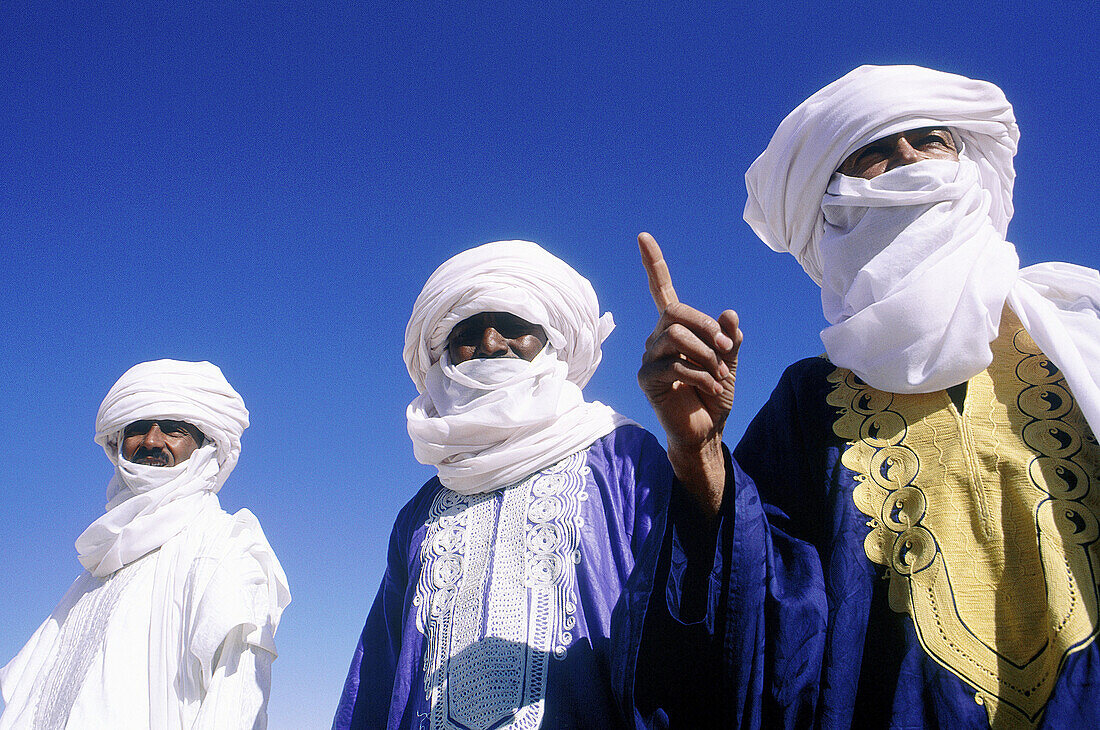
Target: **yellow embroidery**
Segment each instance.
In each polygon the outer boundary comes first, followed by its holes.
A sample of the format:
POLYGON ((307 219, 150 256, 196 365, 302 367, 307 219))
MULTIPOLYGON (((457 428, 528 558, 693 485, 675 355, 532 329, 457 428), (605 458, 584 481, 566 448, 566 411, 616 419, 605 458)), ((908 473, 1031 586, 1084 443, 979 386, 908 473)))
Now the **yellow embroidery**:
POLYGON ((911 614, 921 644, 931 657, 978 690, 974 699, 985 707, 993 728, 1036 724, 1068 655, 1088 645, 1097 634, 1098 576, 1093 566, 1100 566, 1100 488, 1100 448, 1053 363, 1046 359, 1012 313, 1006 309, 990 368, 969 381, 964 411, 961 415, 944 392, 900 395, 874 390, 844 368, 828 376, 834 387, 827 401, 840 410, 833 431, 849 443, 841 462, 856 474, 855 504, 871 519, 864 549, 871 560, 888 568, 891 609, 911 614))

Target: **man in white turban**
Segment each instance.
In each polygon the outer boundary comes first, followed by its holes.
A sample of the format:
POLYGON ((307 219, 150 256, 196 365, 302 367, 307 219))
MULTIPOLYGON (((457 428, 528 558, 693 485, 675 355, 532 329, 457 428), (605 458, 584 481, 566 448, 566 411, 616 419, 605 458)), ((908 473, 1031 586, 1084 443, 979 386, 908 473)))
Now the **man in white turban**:
POLYGON ((566 264, 531 242, 502 240, 455 255, 432 274, 416 301, 405 335, 404 360, 420 394, 407 408, 408 430, 417 459, 438 472, 399 513, 391 537, 386 572, 357 647, 333 728, 607 728, 633 726, 636 638, 645 613, 653 574, 633 570, 637 562, 653 566, 661 546, 673 479, 668 461, 656 438, 604 405, 586 401, 581 391, 601 360, 601 345, 614 327, 610 313, 602 315, 592 285, 566 264))
POLYGON ((110 390, 97 413, 96 439, 116 468, 107 490, 107 509, 75 541, 79 559, 86 569, 17 656, 0 671, 0 686, 6 706, 0 721, 2 730, 111 729, 208 730, 265 728, 271 664, 276 655, 273 635, 290 596, 284 573, 254 515, 245 508, 231 516, 222 510, 216 495, 237 462, 248 417, 243 401, 212 363, 162 360, 134 365, 110 390))
MULTIPOLYGON (((769 247, 793 254, 822 290, 825 355, 792 364, 729 460, 715 454, 725 413, 713 396, 722 385, 732 401, 732 377, 723 381, 708 363, 717 358, 736 366, 736 317, 728 312, 716 321, 675 301, 669 275, 655 242, 642 236, 643 257, 662 315, 639 378, 668 433, 673 465, 692 456, 673 456, 673 443, 691 443, 691 423, 707 411, 718 424, 689 452, 720 474, 695 494, 711 522, 718 560, 710 569, 725 588, 709 595, 705 621, 724 648, 722 689, 716 699, 729 722, 746 727, 1100 727, 1100 654, 1095 639, 1100 621, 1100 453, 1094 433, 1100 424, 1100 273, 1056 262, 1020 269, 1015 247, 1004 239, 1011 214, 1017 129, 1010 104, 993 84, 913 66, 863 67, 820 90, 791 113, 747 173, 746 220, 769 247)), ((711 557, 701 552, 685 559, 708 566, 711 557)))

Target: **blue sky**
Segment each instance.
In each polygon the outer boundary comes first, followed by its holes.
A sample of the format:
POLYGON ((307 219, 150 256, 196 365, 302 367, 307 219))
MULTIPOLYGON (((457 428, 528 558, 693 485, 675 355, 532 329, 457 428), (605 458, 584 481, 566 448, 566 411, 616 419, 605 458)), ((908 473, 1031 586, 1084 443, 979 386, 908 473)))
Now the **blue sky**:
POLYGON ((1022 132, 1011 238, 1024 264, 1056 259, 1097 266, 1099 12, 1093 4, 933 3, 393 3, 127 3, 40 5, 13 0, 0 5, 0 438, 0 556, 8 570, 0 586, 0 664, 15 654, 78 574, 73 539, 101 512, 111 466, 92 440, 95 410, 113 381, 135 362, 164 357, 210 360, 221 367, 253 413, 239 466, 219 496, 229 512, 246 506, 257 514, 289 577, 294 597, 279 632, 269 724, 274 729, 328 726, 355 641, 382 574, 387 536, 397 510, 433 472, 412 460, 403 409, 415 393, 400 356, 406 318, 423 281, 444 258, 478 243, 515 237, 537 241, 587 275, 618 323, 587 393, 656 430, 634 375, 655 316, 636 253, 636 232, 649 229, 663 246, 682 299, 710 312, 737 308, 746 337, 728 438, 734 442, 788 363, 821 352, 819 293, 793 260, 766 250, 742 221, 745 170, 787 112, 810 93, 861 63, 917 63, 996 82, 1013 102, 1022 132))

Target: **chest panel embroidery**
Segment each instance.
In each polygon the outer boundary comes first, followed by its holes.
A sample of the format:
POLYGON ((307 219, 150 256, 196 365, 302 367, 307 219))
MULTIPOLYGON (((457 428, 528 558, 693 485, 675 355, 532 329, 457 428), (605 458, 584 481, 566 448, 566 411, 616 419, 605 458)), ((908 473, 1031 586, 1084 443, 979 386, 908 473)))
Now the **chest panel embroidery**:
POLYGON ((37 728, 62 728, 68 725, 69 716, 93 665, 105 644, 108 624, 129 586, 135 582, 140 586, 150 572, 155 570, 159 556, 159 551, 145 555, 102 579, 91 579, 96 585, 81 596, 67 613, 59 633, 58 648, 39 691, 33 726, 37 728))
POLYGON ((1097 634, 1098 580, 1100 576, 1100 449, 1057 368, 1041 352, 1010 311, 1006 311, 990 368, 969 381, 964 412, 960 415, 945 392, 901 395, 874 390, 845 368, 828 376, 834 387, 827 400, 840 411, 833 430, 849 444, 841 460, 858 478, 853 500, 869 519, 865 550, 870 560, 887 567, 891 609, 911 614, 921 644, 930 656, 976 689, 975 700, 985 706, 991 727, 1036 725, 1068 655, 1090 644, 1097 634))
POLYGON ((425 636, 424 682, 432 729, 486 730, 500 728, 538 728, 542 721, 549 658, 563 658, 572 640, 576 609, 576 566, 580 561, 579 530, 582 525, 581 506, 588 497, 586 454, 580 451, 512 486, 486 494, 465 496, 442 488, 430 508, 426 534, 420 550, 421 570, 414 599, 417 627, 425 636))

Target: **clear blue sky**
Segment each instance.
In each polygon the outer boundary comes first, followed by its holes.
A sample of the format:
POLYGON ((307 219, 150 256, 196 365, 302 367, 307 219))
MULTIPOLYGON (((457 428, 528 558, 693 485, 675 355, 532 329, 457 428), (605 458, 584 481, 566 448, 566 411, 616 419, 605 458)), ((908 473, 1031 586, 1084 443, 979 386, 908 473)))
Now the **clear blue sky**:
POLYGON ((328 727, 359 630, 382 574, 388 532, 397 510, 433 472, 412 460, 403 411, 415 393, 399 356, 406 319, 423 280, 443 259, 471 245, 506 238, 534 239, 584 272, 619 323, 588 393, 655 429, 634 377, 654 314, 636 252, 636 232, 649 229, 663 246, 682 298, 705 310, 738 309, 746 335, 729 438, 735 440, 788 363, 821 352, 819 293, 792 259, 767 251, 742 221, 745 170, 785 114, 810 93, 861 63, 917 63, 996 82, 1014 104, 1022 132, 1011 239, 1025 264, 1054 259, 1097 266, 1100 24, 1094 3, 946 3, 531 3, 108 3, 36 4, 11 0, 0 4, 0 510, 0 590, 0 665, 16 653, 78 574, 73 539, 101 512, 111 466, 92 438, 95 410, 111 384, 133 363, 156 358, 208 359, 221 367, 253 413, 239 466, 220 495, 225 509, 256 512, 289 577, 294 597, 279 632, 270 715, 272 729, 328 727))

